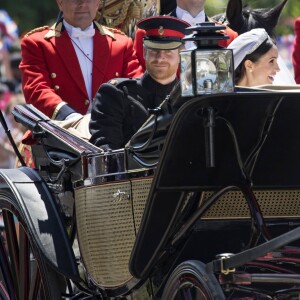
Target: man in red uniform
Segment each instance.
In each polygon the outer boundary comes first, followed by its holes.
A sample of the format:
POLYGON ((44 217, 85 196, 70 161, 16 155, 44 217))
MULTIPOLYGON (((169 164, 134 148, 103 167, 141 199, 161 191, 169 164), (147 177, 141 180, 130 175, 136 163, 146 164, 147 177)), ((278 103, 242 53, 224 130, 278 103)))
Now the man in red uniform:
MULTIPOLYGON (((205 0, 177 0, 177 5, 176 9, 172 11, 169 15, 177 18, 187 22, 192 26, 194 26, 198 23, 207 22, 217 22, 207 16, 204 11, 205 0)), ((135 37, 134 43, 134 47, 138 58, 144 70, 145 70, 145 62, 143 56, 143 38, 146 32, 142 30, 137 30, 135 37)), ((227 47, 233 39, 239 35, 237 33, 228 27, 225 28, 225 34, 229 36, 229 39, 227 40, 220 41, 220 46, 227 47)), ((190 49, 194 46, 193 42, 186 42, 185 49, 190 49)), ((188 32, 189 35, 192 32, 188 32)))
POLYGON ((295 21, 294 29, 295 31, 295 35, 293 52, 292 56, 294 69, 295 80, 297 84, 300 84, 300 17, 298 17, 295 21))
POLYGON ((51 27, 47 26, 35 29, 30 32, 21 41, 22 60, 20 66, 22 74, 22 85, 26 102, 32 104, 49 117, 58 120, 68 119, 77 114, 85 114, 90 111, 93 99, 101 84, 115 77, 140 77, 143 73, 133 49, 132 40, 120 31, 102 26, 94 20, 101 0, 56 0, 63 16, 51 27))

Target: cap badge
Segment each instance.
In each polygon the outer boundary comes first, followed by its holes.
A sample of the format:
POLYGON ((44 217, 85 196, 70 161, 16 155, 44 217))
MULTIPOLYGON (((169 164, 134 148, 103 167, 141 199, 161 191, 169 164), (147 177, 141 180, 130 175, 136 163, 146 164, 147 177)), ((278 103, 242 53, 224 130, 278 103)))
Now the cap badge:
POLYGON ((164 34, 164 30, 163 26, 160 26, 158 30, 159 35, 163 35, 164 34))

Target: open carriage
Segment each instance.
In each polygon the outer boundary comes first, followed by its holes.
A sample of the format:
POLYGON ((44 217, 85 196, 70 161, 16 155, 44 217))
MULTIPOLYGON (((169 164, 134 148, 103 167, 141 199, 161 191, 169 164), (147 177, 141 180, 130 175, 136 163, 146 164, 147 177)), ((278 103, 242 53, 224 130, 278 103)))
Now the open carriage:
POLYGON ((0 246, 0 262, 1 270, 0 293, 2 299, 227 299, 300 299, 300 205, 300 158, 300 128, 299 121, 300 107, 298 91, 239 90, 232 93, 186 98, 174 95, 164 102, 158 115, 151 117, 124 148, 116 151, 105 152, 58 126, 31 106, 16 106, 13 112, 16 119, 32 131, 36 144, 32 145, 32 154, 36 168, 22 167, 18 169, 0 170, 0 205, 4 222, 0 246))

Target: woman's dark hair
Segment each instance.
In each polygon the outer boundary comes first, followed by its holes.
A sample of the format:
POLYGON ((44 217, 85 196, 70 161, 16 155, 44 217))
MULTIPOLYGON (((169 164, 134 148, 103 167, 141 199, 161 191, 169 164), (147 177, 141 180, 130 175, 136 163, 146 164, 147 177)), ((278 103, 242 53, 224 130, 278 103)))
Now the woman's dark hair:
POLYGON ((275 45, 271 38, 267 38, 256 50, 249 54, 245 56, 245 57, 240 64, 235 70, 235 84, 239 84, 237 83, 245 76, 246 70, 244 65, 244 61, 249 60, 255 63, 275 45))

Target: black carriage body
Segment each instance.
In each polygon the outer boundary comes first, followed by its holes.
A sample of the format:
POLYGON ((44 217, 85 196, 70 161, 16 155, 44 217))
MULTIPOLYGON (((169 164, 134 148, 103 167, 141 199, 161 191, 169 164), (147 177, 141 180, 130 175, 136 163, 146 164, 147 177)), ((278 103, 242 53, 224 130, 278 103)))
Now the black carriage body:
MULTIPOLYGON (((63 129, 58 127, 49 120, 27 114, 26 108, 16 108, 15 117, 25 123, 31 120, 31 129, 39 133, 40 142, 35 146, 39 171, 48 185, 50 193, 53 186, 47 177, 45 165, 52 166, 49 157, 58 160, 63 157, 73 162, 65 169, 70 172, 74 192, 77 223, 77 230, 82 262, 86 272, 86 284, 91 291, 113 298, 130 294, 150 278, 153 288, 149 297, 160 298, 165 283, 176 266, 187 260, 199 261, 203 263, 188 263, 185 267, 196 267, 207 271, 210 277, 216 278, 214 274, 223 274, 219 269, 220 263, 216 256, 223 252, 240 253, 246 250, 254 250, 248 256, 251 261, 256 254, 262 256, 276 246, 284 246, 298 240, 298 231, 293 231, 299 224, 300 209, 298 204, 300 196, 299 166, 300 134, 299 116, 300 112, 299 91, 242 90, 234 93, 211 95, 190 99, 180 98, 181 108, 170 118, 170 102, 163 106, 158 121, 162 119, 164 136, 157 132, 159 139, 152 133, 152 140, 159 151, 152 155, 133 144, 138 142, 138 137, 124 149, 106 153, 84 141, 79 140, 63 129), (283 236, 292 229, 292 236, 283 236), (49 149, 48 155, 43 154, 44 149, 49 149), (157 153, 158 164, 154 167, 157 153), (279 241, 268 243, 279 237, 279 241), (260 245, 264 245, 263 249, 256 249, 260 245)), ((224 266, 237 267, 245 264, 247 260, 243 256, 238 265, 224 260, 224 266)), ((60 173, 57 164, 52 179, 60 173)), ((155 128, 158 132, 160 128, 159 121, 155 128)), ((62 272, 67 277, 72 277, 66 272, 62 272)), ((149 149, 153 146, 148 140, 149 149)), ((39 231, 33 230, 38 237, 39 231)))
POLYGON ((45 262, 50 265, 56 270, 73 279, 79 279, 78 271, 75 262, 75 258, 72 250, 62 221, 51 193, 42 177, 32 169, 27 168, 0 170, 0 185, 2 190, 9 190, 15 195, 15 201, 10 204, 9 209, 23 220, 27 224, 31 224, 28 228, 30 234, 33 238, 45 262))
MULTIPOLYGON (((298 155, 300 146, 298 137, 300 133, 299 118, 300 107, 299 102, 299 94, 294 92, 243 91, 237 93, 195 98, 185 103, 176 114, 164 143, 148 198, 140 228, 131 257, 130 270, 137 278, 144 278, 153 272, 153 266, 163 267, 165 259, 173 258, 167 263, 177 265, 186 259, 195 259, 208 263, 221 253, 238 253, 282 234, 299 226, 299 162, 298 155), (215 115, 211 128, 208 128, 208 117, 211 108, 215 115), (258 235, 253 234, 253 223, 257 231, 258 235)), ((266 246, 261 255, 273 250, 271 246, 266 246)), ((299 238, 294 236, 293 241, 299 238)))

